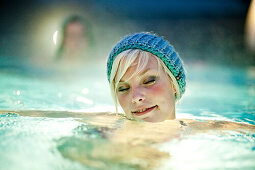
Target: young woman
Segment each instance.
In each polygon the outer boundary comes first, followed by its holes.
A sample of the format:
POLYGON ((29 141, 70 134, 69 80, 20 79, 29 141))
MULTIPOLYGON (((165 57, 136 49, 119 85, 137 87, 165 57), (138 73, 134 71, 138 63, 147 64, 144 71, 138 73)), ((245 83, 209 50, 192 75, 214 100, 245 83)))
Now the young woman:
POLYGON ((110 83, 113 96, 117 109, 118 102, 123 109, 127 117, 131 119, 142 120, 150 122, 157 122, 169 119, 175 119, 175 103, 180 100, 185 91, 186 82, 185 79, 185 74, 182 61, 172 45, 170 45, 169 42, 158 36, 148 33, 134 33, 136 34, 129 35, 123 38, 113 49, 108 59, 107 68, 108 79, 110 83))

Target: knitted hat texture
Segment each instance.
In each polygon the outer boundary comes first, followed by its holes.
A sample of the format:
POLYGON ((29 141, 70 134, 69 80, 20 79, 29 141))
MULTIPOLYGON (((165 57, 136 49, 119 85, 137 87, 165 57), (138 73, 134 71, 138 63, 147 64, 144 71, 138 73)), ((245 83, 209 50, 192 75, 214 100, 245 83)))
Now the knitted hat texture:
POLYGON ((183 66, 183 64, 178 54, 175 50, 173 46, 169 44, 169 42, 160 37, 157 36, 150 33, 145 33, 141 32, 143 33, 137 33, 130 35, 128 35, 118 42, 112 50, 109 56, 107 63, 107 71, 108 81, 110 81, 110 77, 112 68, 112 65, 117 55, 124 51, 131 49, 138 49, 149 52, 153 54, 163 61, 163 62, 173 75, 178 83, 180 91, 180 99, 183 94, 184 94, 186 85, 186 78, 183 66))

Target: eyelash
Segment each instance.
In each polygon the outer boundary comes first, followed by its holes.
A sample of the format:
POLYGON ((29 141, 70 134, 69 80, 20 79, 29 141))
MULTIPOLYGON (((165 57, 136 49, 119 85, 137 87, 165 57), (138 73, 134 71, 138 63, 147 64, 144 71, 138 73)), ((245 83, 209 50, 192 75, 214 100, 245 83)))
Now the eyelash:
POLYGON ((118 91, 121 92, 127 91, 129 88, 130 87, 126 88, 123 89, 119 88, 118 87, 118 91))
POLYGON ((148 85, 146 84, 151 84, 155 82, 156 80, 156 76, 150 76, 152 77, 148 77, 150 78, 143 83, 145 84, 148 85))

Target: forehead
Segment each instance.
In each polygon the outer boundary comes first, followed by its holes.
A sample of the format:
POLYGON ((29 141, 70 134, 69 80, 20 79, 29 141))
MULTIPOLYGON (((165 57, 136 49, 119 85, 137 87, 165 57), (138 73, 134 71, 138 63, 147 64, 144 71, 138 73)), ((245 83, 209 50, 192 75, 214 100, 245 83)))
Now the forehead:
POLYGON ((70 23, 69 23, 67 27, 66 26, 67 31, 79 31, 84 29, 82 24, 78 22, 72 22, 70 23))
MULTIPOLYGON (((147 65, 141 70, 139 72, 138 76, 144 72, 145 70, 146 72, 151 70, 154 71, 158 71, 158 63, 155 57, 151 56, 149 56, 147 65)), ((123 77, 122 76, 122 80, 124 80, 124 81, 128 79, 132 76, 133 76, 133 74, 137 72, 137 67, 139 67, 138 62, 139 64, 139 56, 130 66, 127 70, 123 77)), ((137 76, 136 74, 135 76, 137 76)))

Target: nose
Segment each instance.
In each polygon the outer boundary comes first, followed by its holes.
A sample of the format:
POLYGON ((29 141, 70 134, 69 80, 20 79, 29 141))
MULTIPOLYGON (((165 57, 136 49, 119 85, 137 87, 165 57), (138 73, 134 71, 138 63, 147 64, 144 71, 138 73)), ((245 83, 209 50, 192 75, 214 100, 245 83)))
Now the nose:
POLYGON ((144 101, 145 99, 145 97, 143 93, 142 94, 142 89, 135 87, 137 88, 133 88, 132 91, 132 103, 136 104, 144 101))

